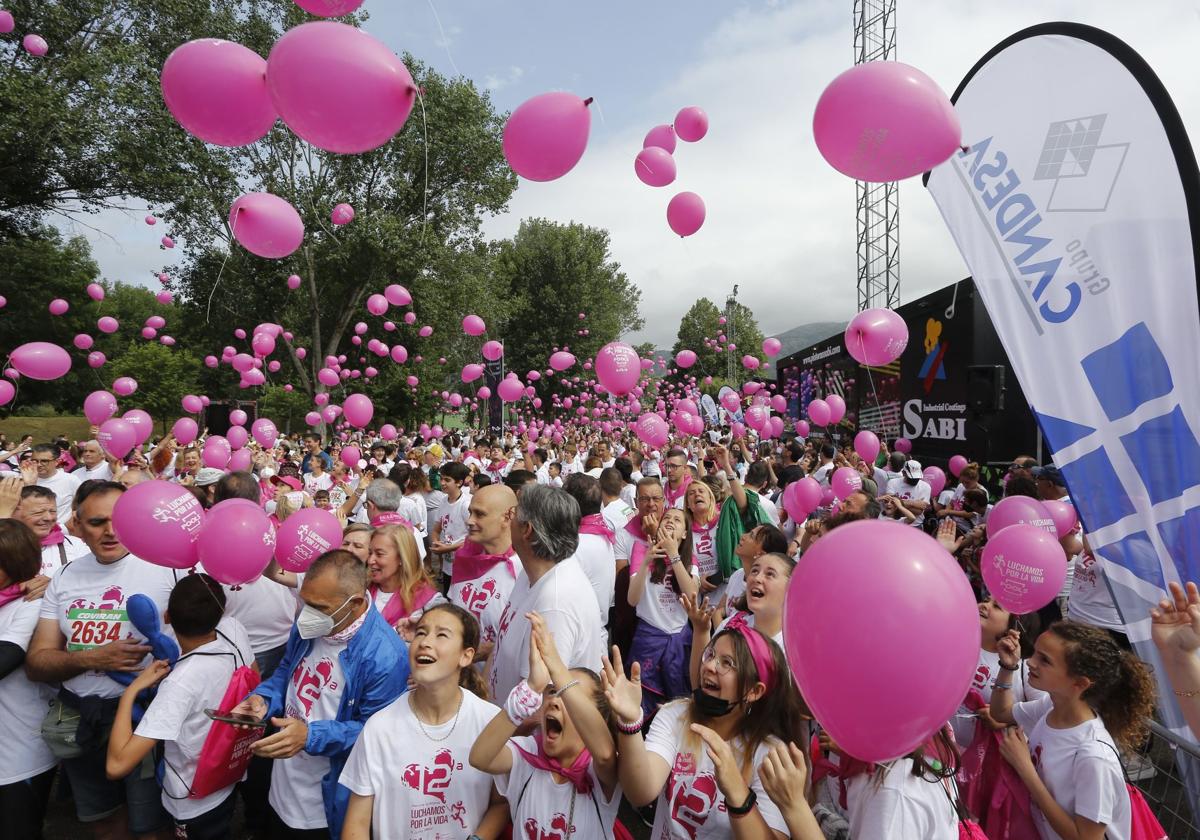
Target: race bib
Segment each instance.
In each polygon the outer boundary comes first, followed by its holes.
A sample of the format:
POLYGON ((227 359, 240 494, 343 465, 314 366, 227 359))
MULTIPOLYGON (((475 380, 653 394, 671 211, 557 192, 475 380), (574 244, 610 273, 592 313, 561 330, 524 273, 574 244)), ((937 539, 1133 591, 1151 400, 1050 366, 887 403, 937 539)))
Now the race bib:
POLYGON ((67 614, 70 630, 67 647, 69 651, 85 650, 101 646, 120 639, 123 625, 129 619, 125 609, 107 609, 71 608, 67 614))

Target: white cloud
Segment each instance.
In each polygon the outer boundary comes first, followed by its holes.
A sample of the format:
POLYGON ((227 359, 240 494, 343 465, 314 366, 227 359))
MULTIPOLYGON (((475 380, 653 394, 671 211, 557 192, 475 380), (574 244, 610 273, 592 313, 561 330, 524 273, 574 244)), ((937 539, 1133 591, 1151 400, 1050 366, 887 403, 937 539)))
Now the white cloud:
POLYGON ((519 81, 524 75, 525 71, 523 67, 514 65, 509 67, 506 73, 499 75, 492 73, 485 76, 482 84, 484 89, 491 92, 495 92, 512 85, 519 81))

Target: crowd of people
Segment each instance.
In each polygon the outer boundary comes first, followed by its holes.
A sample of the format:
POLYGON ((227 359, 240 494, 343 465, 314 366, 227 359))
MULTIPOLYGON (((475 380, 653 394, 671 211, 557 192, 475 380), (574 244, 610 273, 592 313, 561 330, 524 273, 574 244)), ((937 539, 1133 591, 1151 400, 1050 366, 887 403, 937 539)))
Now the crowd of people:
MULTIPOLYGON (((819 439, 755 442, 719 429, 654 451, 630 435, 577 432, 552 439, 462 431, 429 440, 289 436, 255 452, 250 472, 204 466, 199 444, 180 447, 168 436, 117 461, 95 441, 0 441, 0 782, 3 837, 40 838, 54 785, 95 838, 231 838, 238 804, 245 837, 446 840, 510 836, 527 840, 628 836, 640 819, 655 840, 745 838, 953 840, 969 829, 994 838, 1132 838, 1135 801, 1122 767, 1135 760, 1155 701, 1155 682, 1130 645, 1105 580, 1105 565, 1076 530, 1060 540, 1071 571, 1060 597, 1035 614, 1011 615, 985 590, 979 567, 990 507, 1000 494, 1070 501, 1059 470, 1021 455, 991 487, 972 463, 936 498, 913 457, 884 449, 874 463, 819 439), (796 562, 830 530, 879 517, 924 530, 956 558, 976 591, 980 629, 978 670, 957 714, 911 754, 877 765, 845 753, 808 710, 784 653, 785 595, 796 562), (198 569, 176 571, 129 553, 113 526, 113 509, 128 488, 152 479, 185 485, 205 509, 228 502, 262 505, 278 525, 303 508, 322 507, 342 522, 343 542, 298 573, 272 562, 252 584, 225 587, 198 569), (788 516, 780 498, 787 485, 808 476, 826 486, 841 466, 857 470, 863 487, 799 522, 788 516), (233 779, 212 759, 219 741, 252 757, 233 779), (362 460, 345 464, 341 448, 360 445, 362 460)), ((1153 617, 1154 635, 1191 725, 1200 729, 1200 593, 1174 584, 1153 617)))

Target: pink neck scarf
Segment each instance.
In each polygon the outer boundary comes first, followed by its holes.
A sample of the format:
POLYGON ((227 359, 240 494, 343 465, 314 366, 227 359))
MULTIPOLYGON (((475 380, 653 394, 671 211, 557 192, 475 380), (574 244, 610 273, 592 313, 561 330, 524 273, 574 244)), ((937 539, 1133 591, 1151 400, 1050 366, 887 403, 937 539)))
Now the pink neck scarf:
POLYGON ((369 522, 373 528, 378 528, 385 525, 396 524, 402 525, 410 529, 415 531, 413 524, 396 511, 381 512, 369 522))
POLYGON ((4 606, 11 602, 23 596, 23 592, 20 584, 13 584, 0 590, 0 607, 4 606))
MULTIPOLYGON (((381 611, 382 618, 390 625, 395 626, 400 621, 409 617, 415 612, 422 609, 437 594, 437 590, 430 586, 424 585, 415 592, 413 598, 413 607, 409 610, 405 610, 402 595, 398 592, 394 592, 386 605, 381 611)), ((376 584, 370 584, 369 590, 373 602, 376 599, 380 590, 376 584)))
POLYGON ((591 754, 585 747, 568 768, 562 766, 559 761, 544 754, 543 735, 539 732, 534 736, 538 749, 536 754, 530 752, 513 742, 516 749, 532 767, 555 773, 569 780, 579 794, 590 794, 593 786, 592 779, 588 771, 591 763, 591 754))
POLYGON ((483 576, 497 564, 503 562, 507 564, 514 579, 517 575, 514 553, 511 545, 504 554, 486 554, 481 546, 467 539, 454 557, 451 585, 473 580, 483 576))
POLYGON ((48 534, 41 539, 40 543, 43 548, 62 544, 65 540, 65 534, 60 525, 56 523, 48 534))
POLYGON ((669 481, 664 485, 664 490, 666 507, 670 508, 675 506, 675 502, 685 497, 687 491, 693 479, 690 472, 686 471, 680 486, 677 490, 672 490, 669 481))
POLYGON ((579 534, 589 534, 601 536, 611 544, 615 543, 615 534, 608 526, 601 514, 594 514, 582 517, 579 530, 579 534))
POLYGON ((649 543, 651 538, 645 533, 642 524, 642 520, 641 516, 635 513, 625 526, 625 530, 637 539, 645 543, 649 543))

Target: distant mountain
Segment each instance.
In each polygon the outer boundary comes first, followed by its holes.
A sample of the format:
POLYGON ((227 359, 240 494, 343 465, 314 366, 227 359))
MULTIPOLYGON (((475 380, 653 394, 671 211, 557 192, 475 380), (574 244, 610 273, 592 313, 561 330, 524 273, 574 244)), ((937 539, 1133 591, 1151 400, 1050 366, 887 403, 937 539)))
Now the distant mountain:
MULTIPOLYGON (((843 321, 835 322, 815 322, 801 325, 774 336, 782 342, 782 350, 777 358, 785 358, 799 350, 826 339, 844 332, 847 323, 843 321)), ((770 363, 764 369, 764 375, 769 378, 776 378, 774 363, 770 363)))

